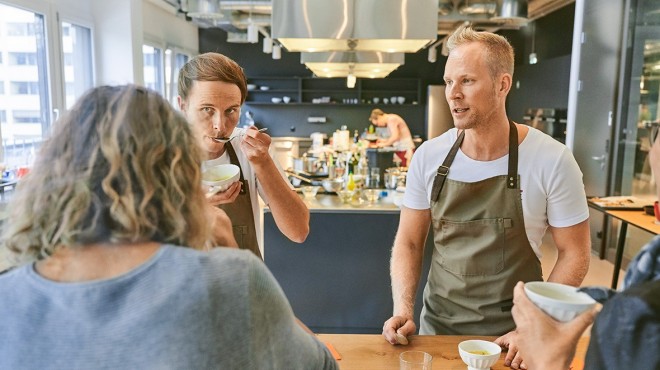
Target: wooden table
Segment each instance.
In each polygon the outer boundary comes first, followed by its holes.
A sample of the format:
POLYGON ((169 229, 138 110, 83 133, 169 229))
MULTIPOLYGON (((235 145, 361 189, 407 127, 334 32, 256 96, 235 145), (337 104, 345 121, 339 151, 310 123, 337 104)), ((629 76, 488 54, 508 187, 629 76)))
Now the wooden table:
MULTIPOLYGON (((399 345, 394 346, 385 341, 382 335, 354 334, 319 334, 318 339, 327 344, 331 344, 341 357, 338 363, 341 370, 385 370, 390 369, 399 370, 399 354, 404 351, 417 350, 427 352, 433 356, 433 369, 452 370, 464 370, 468 367, 461 359, 458 352, 458 345, 461 341, 470 339, 495 340, 497 337, 473 336, 423 336, 419 335, 409 337, 410 344, 403 346, 399 345)), ((571 370, 581 370, 588 345, 589 337, 582 337, 578 343, 575 357, 571 370)), ((491 370, 512 370, 504 365, 505 351, 491 370)))
POLYGON ((621 221, 621 227, 617 243, 613 276, 611 286, 612 290, 617 288, 619 273, 621 266, 628 225, 630 224, 641 229, 656 235, 660 234, 660 225, 655 224, 655 217, 647 214, 642 210, 606 209, 588 200, 589 207, 602 212, 607 216, 611 216, 621 221))

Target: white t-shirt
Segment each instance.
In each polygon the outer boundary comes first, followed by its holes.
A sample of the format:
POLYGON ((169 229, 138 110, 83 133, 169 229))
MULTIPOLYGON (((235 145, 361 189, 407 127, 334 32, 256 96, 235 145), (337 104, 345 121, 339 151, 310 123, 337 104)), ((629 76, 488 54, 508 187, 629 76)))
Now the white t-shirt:
MULTIPOLYGON (((262 198, 265 204, 268 204, 268 199, 262 191, 255 174, 247 158, 240 147, 240 142, 235 139, 232 144, 240 165, 243 176, 248 182, 248 190, 250 193, 252 208, 255 224, 255 228, 259 245, 264 256, 263 243, 263 239, 261 227, 261 213, 257 194, 262 198)), ((204 161, 202 164, 202 169, 205 166, 212 166, 222 164, 230 164, 230 159, 227 149, 221 156, 215 159, 204 161)), ((272 151, 268 151, 282 177, 292 190, 293 188, 287 176, 284 172, 277 160, 274 159, 272 151)), ((232 134, 233 136, 245 130, 237 128, 232 134)))
MULTIPOLYGON (((572 154, 567 147, 549 136, 534 128, 530 127, 527 135, 519 147, 518 170, 522 195, 523 214, 527 236, 536 254, 540 258, 540 243, 548 225, 555 227, 566 227, 575 225, 587 219, 589 214, 581 172, 572 154)), ((444 160, 457 137, 458 130, 454 128, 442 135, 422 144, 414 154, 408 171, 403 205, 412 209, 430 209, 432 186, 438 168, 444 160)), ((469 158, 459 149, 449 171, 448 179, 465 182, 474 182, 493 177, 507 174, 508 166, 508 154, 493 161, 479 161, 469 158)))

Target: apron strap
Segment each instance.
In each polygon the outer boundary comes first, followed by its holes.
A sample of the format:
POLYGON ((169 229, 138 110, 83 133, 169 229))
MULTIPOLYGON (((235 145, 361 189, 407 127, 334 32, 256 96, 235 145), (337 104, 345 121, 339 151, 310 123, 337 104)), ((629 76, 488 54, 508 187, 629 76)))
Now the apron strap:
POLYGON ((517 188, 518 178, 517 168, 518 160, 518 136, 517 129, 514 123, 509 119, 510 126, 509 141, 509 155, 507 185, 508 189, 513 189, 517 188))
MULTIPOLYGON (((236 154, 230 141, 225 144, 226 148, 230 161, 231 164, 234 164, 240 167, 240 164, 236 154)), ((245 180, 243 175, 243 171, 241 169, 240 174, 240 178, 239 180, 242 184, 240 191, 240 194, 245 194, 247 188, 247 184, 245 180)))
POLYGON ((451 165, 464 138, 465 131, 464 130, 460 132, 455 143, 454 143, 447 156, 440 167, 438 167, 437 173, 434 179, 432 190, 431 201, 438 201, 439 195, 443 187, 449 172, 449 168, 451 165))

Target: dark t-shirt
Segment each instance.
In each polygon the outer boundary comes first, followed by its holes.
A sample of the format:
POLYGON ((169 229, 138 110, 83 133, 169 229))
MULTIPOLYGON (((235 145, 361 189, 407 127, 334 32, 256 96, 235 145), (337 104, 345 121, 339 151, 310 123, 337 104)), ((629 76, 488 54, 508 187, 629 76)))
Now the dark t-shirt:
POLYGON ((585 369, 604 369, 619 370, 624 369, 647 370, 660 370, 660 280, 639 284, 617 294, 604 305, 593 326, 591 334, 591 338, 585 361, 585 369))

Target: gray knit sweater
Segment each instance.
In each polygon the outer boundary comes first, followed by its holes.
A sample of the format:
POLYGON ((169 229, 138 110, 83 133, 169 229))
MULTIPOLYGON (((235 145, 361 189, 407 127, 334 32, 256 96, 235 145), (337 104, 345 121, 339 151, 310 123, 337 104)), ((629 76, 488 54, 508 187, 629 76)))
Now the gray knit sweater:
POLYGON ((205 252, 164 244, 151 259, 132 271, 111 279, 79 283, 58 283, 43 278, 35 272, 33 265, 25 266, 0 275, 0 369, 336 369, 337 365, 324 345, 298 326, 285 295, 263 263, 249 252, 223 248, 205 252))

